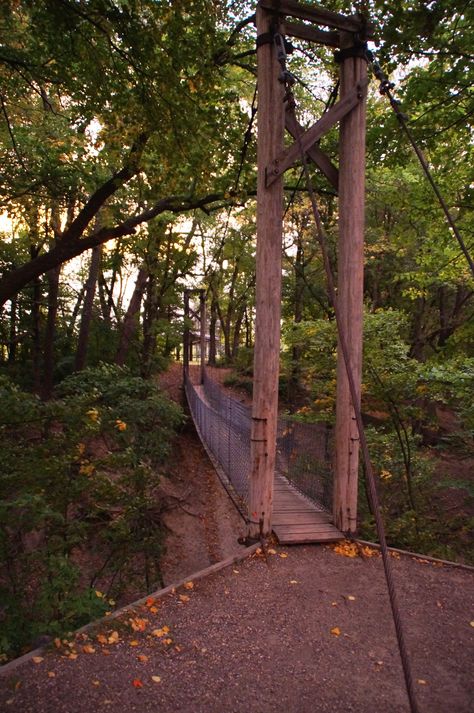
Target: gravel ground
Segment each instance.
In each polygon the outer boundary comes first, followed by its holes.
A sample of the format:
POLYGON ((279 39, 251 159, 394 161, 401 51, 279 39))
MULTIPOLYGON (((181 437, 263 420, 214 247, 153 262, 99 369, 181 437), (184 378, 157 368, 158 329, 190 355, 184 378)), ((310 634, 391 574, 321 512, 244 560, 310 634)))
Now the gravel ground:
MULTIPOLYGON (((277 549, 273 555, 252 557, 164 597, 162 601, 152 601, 83 639, 80 635, 73 645, 78 657, 69 659, 63 655, 68 646, 44 654, 40 662, 28 661, 1 677, 0 710, 18 713, 87 713, 98 711, 255 713, 316 713, 395 713, 409 711, 383 576, 381 557, 347 558, 324 545, 277 549)), ((474 709, 474 572, 400 556, 393 562, 421 713, 472 713, 474 709)))

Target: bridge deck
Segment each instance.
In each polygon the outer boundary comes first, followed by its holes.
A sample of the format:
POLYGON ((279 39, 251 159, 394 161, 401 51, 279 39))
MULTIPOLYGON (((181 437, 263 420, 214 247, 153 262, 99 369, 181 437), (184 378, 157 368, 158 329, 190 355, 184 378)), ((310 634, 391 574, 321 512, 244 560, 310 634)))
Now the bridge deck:
MULTIPOLYGON (((274 488, 272 528, 281 544, 301 544, 343 540, 343 535, 331 522, 331 515, 317 504, 302 494, 283 476, 277 472, 275 475, 274 488)), ((228 483, 228 478, 206 442, 197 423, 194 423, 202 443, 221 480, 228 483)), ((194 389, 203 403, 210 406, 202 385, 194 385, 194 389)))
POLYGON ((328 541, 335 541, 343 538, 342 534, 331 522, 331 517, 328 512, 321 510, 307 498, 301 494, 281 475, 275 474, 272 526, 273 530, 281 544, 298 544, 328 541))

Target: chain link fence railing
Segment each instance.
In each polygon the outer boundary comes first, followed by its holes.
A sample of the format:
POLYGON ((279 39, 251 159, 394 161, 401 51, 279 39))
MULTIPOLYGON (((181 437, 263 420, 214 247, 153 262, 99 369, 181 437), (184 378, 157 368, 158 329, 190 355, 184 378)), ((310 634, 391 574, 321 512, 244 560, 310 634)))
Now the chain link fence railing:
MULTIPOLYGON (((241 501, 244 509, 248 499, 250 464, 251 409, 225 393, 221 386, 214 381, 206 374, 203 385, 195 386, 187 377, 185 387, 190 410, 201 437, 222 469, 241 501)), ((331 510, 332 498, 332 470, 331 466, 332 438, 331 430, 327 425, 302 423, 286 418, 278 418, 276 470, 298 490, 313 501, 322 510, 331 510)))

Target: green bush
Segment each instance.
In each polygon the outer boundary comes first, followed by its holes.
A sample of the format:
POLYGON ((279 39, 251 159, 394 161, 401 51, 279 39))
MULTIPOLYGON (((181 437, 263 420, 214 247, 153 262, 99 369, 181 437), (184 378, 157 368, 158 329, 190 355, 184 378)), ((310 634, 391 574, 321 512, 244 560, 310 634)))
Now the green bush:
POLYGON ((171 438, 182 417, 180 409, 150 383, 132 375, 124 368, 103 365, 69 377, 61 383, 55 399, 45 403, 32 395, 21 391, 4 377, 0 377, 0 446, 3 456, 0 478, 0 621, 2 632, 0 655, 16 655, 39 634, 53 634, 76 627, 101 614, 108 605, 105 599, 96 596, 95 587, 99 576, 113 585, 108 594, 117 593, 122 582, 131 576, 140 576, 144 590, 160 581, 159 564, 163 538, 157 489, 159 475, 157 471, 169 452, 171 438), (93 572, 84 573, 79 566, 80 554, 90 550, 102 558, 93 572))

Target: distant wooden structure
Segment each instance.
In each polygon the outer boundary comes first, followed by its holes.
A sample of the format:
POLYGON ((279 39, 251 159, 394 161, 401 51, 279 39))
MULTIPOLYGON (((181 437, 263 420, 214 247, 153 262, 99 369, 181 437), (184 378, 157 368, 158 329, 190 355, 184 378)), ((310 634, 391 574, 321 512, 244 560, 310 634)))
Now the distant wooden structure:
MULTIPOLYGON (((361 15, 346 16, 292 0, 260 0, 257 7, 258 109, 257 259, 254 376, 251 445, 251 464, 248 538, 253 539, 270 534, 272 528, 280 344, 281 268, 283 187, 283 172, 300 159, 300 141, 285 150, 283 141, 285 126, 293 137, 298 136, 306 153, 339 191, 338 300, 350 353, 351 367, 360 392, 362 352, 362 304, 365 149, 365 106, 367 71, 363 50, 365 40, 371 36, 371 29, 361 15), (281 79, 282 68, 277 56, 277 42, 282 43, 284 34, 339 49, 341 93, 339 102, 315 125, 304 132, 284 107, 285 86, 281 79), (339 169, 335 167, 327 156, 315 144, 336 122, 340 122, 339 169)), ((339 352, 337 378, 337 402, 333 515, 335 527, 344 532, 354 532, 357 518, 358 438, 343 359, 339 352)))

